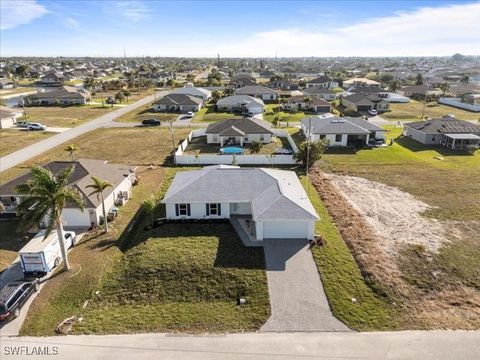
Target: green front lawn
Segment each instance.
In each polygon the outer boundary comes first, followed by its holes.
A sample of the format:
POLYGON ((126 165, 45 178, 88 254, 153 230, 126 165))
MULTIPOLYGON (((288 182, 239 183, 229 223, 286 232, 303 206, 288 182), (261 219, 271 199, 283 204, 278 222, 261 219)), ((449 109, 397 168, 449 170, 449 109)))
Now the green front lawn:
POLYGON ((225 120, 230 119, 242 118, 242 116, 236 114, 225 112, 219 112, 215 111, 215 105, 209 105, 204 107, 197 112, 193 118, 191 122, 213 122, 225 120))
POLYGON ((269 122, 272 122, 276 118, 278 118, 278 121, 285 122, 300 122, 302 118, 306 117, 310 115, 317 115, 314 113, 312 113, 301 111, 295 113, 287 112, 281 110, 281 104, 269 104, 265 106, 264 115, 264 119, 269 122))
POLYGON ((383 330, 395 330, 398 316, 393 305, 384 298, 377 295, 365 282, 355 260, 349 250, 314 186, 305 177, 301 177, 302 184, 306 187, 308 181, 308 187, 309 197, 320 218, 316 225, 316 233, 322 235, 327 242, 324 246, 312 248, 312 252, 319 271, 328 300, 334 315, 352 329, 364 331, 383 330), (358 303, 352 303, 352 298, 356 299, 358 303))
MULTIPOLYGON (((383 118, 387 120, 399 121, 406 120, 413 120, 417 121, 421 118, 423 106, 423 102, 412 100, 408 103, 390 103, 390 111, 379 115, 383 118)), ((452 114, 461 120, 480 120, 480 114, 476 113, 437 103, 438 102, 428 102, 425 107, 425 111, 424 118, 440 118, 448 114, 452 114)))
POLYGON ((140 124, 142 120, 147 119, 154 118, 159 120, 162 122, 168 122, 175 121, 179 117, 180 113, 161 113, 153 111, 152 106, 152 102, 141 107, 131 111, 114 120, 117 122, 135 122, 140 124))
POLYGON ((15 129, 0 129, 0 157, 2 157, 13 152, 23 148, 34 143, 45 139, 55 134, 54 133, 42 131, 27 131, 15 129))

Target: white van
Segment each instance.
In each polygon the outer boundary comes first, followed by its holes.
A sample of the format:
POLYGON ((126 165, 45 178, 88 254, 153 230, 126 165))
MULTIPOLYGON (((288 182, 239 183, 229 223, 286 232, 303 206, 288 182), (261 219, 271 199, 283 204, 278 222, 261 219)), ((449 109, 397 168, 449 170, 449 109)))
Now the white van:
MULTIPOLYGON (((19 252, 21 262, 24 274, 27 275, 44 276, 58 266, 62 260, 60 246, 58 240, 57 231, 52 231, 45 239, 45 230, 42 230, 23 247, 19 252)), ((76 236, 75 232, 69 231, 65 231, 64 234, 65 247, 67 249, 76 244, 76 236)))

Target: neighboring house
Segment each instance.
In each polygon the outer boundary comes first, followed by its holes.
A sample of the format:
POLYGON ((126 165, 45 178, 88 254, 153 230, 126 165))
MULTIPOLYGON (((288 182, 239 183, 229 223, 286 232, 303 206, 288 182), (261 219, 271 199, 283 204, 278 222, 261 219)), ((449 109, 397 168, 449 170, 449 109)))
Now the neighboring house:
MULTIPOLYGON (((67 204, 62 212, 62 221, 65 226, 78 226, 87 227, 99 225, 103 216, 101 200, 96 195, 91 195, 91 189, 86 187, 92 183, 92 176, 98 177, 112 184, 112 187, 105 189, 103 193, 107 212, 116 211, 116 206, 121 205, 131 197, 130 190, 136 179, 134 170, 125 165, 110 164, 103 160, 83 159, 77 161, 57 161, 51 162, 43 166, 54 174, 58 174, 70 166, 74 165, 74 171, 69 180, 69 185, 80 193, 84 201, 84 211, 73 205, 67 204)), ((0 200, 6 208, 6 213, 15 213, 18 205, 22 200, 22 196, 15 189, 17 185, 23 184, 28 181, 30 177, 30 172, 0 186, 0 200)))
POLYGON ((285 91, 290 91, 299 90, 299 85, 289 80, 275 80, 267 83, 266 84, 267 87, 271 89, 285 91))
POLYGON ((306 88, 314 87, 333 88, 338 87, 338 82, 336 82, 327 76, 320 76, 316 78, 306 82, 306 88))
POLYGON ((169 94, 160 99, 153 103, 152 107, 154 111, 161 112, 195 112, 201 109, 203 102, 203 100, 197 97, 185 94, 169 94))
POLYGON ((260 85, 253 85, 249 86, 246 86, 236 90, 235 93, 237 95, 246 95, 262 99, 264 101, 270 101, 277 100, 277 93, 273 90, 267 87, 260 85))
POLYGON ((346 90, 352 87, 360 88, 358 87, 376 87, 380 88, 381 87, 381 83, 376 81, 365 78, 354 78, 347 80, 343 81, 343 86, 346 90))
POLYGON ((439 98, 438 103, 458 108, 474 112, 480 112, 480 94, 474 93, 466 93, 459 97, 445 98, 439 98))
POLYGON ((454 150, 467 151, 471 151, 478 148, 480 143, 480 126, 475 125, 468 121, 458 120, 453 117, 446 116, 440 119, 434 119, 409 123, 404 123, 404 136, 411 138, 425 145, 441 145, 454 150))
POLYGON ((192 96, 197 97, 205 101, 207 101, 211 98, 212 94, 213 93, 209 90, 201 88, 194 87, 191 83, 186 86, 181 88, 177 88, 172 91, 171 94, 184 94, 192 96))
POLYGON ((251 96, 245 95, 233 95, 221 99, 217 101, 216 106, 219 111, 226 111, 240 113, 244 113, 259 114, 263 113, 264 107, 265 106, 262 100, 251 96))
POLYGON ((238 89, 247 86, 252 86, 257 85, 255 78, 251 74, 247 73, 239 73, 235 75, 234 75, 229 84, 230 87, 234 89, 238 89))
POLYGON ((335 92, 334 92, 329 89, 324 87, 313 86, 307 88, 303 90, 303 94, 306 95, 313 97, 313 96, 329 101, 335 100, 336 96, 335 92))
POLYGON ((412 86, 407 86, 397 90, 399 94, 413 99, 422 100, 427 96, 427 98, 432 98, 440 96, 443 92, 440 90, 428 85, 410 85, 412 86))
POLYGON ((33 105, 75 105, 86 104, 91 101, 91 96, 90 92, 84 89, 68 86, 64 86, 57 89, 50 91, 40 92, 24 97, 24 102, 26 106, 33 105))
POLYGON ((16 87, 16 83, 12 80, 7 78, 4 78, 0 79, 0 89, 12 89, 16 87))
POLYGON ((386 90, 381 88, 371 87, 361 87, 359 88, 352 88, 340 94, 340 97, 344 97, 350 95, 355 94, 374 95, 380 98, 387 100, 391 103, 393 102, 402 103, 406 103, 410 102, 410 98, 401 95, 397 93, 386 90))
POLYGON ((379 112, 384 112, 389 110, 390 106, 389 101, 381 98, 375 95, 368 95, 360 93, 356 93, 342 98, 341 102, 344 106, 350 110, 358 112, 362 111, 375 110, 379 112))
POLYGON ((302 96, 293 96, 287 99, 286 103, 282 105, 283 109, 294 112, 299 111, 310 111, 318 113, 327 113, 331 111, 331 105, 326 101, 321 98, 315 96, 309 97, 311 96, 306 96, 300 95, 302 96))
POLYGON ((9 128, 15 126, 18 117, 22 116, 22 111, 18 109, 10 108, 2 106, 0 106, 0 129, 7 128, 9 128))
POLYGON ((245 234, 254 240, 259 241, 266 239, 314 239, 315 223, 319 218, 300 182, 295 172, 275 169, 255 168, 241 168, 234 166, 221 165, 205 167, 201 170, 189 171, 182 171, 177 173, 165 196, 161 202, 165 204, 167 219, 230 219, 233 223, 237 222, 245 234))
POLYGON ((361 118, 328 116, 314 116, 301 119, 301 129, 306 138, 315 141, 322 139, 327 139, 330 147, 359 147, 367 145, 372 142, 377 141, 384 141, 385 137, 385 130, 361 118))
POLYGON ((265 144, 271 143, 273 134, 269 124, 262 120, 251 118, 243 118, 241 119, 229 119, 209 124, 206 130, 207 139, 207 143, 212 144, 219 144, 222 146, 227 143, 230 145, 237 144, 241 146, 245 143, 250 143, 254 141, 265 144))
POLYGON ((65 81, 63 73, 59 71, 52 70, 48 72, 45 75, 40 78, 40 82, 44 84, 51 85, 60 85, 65 81))

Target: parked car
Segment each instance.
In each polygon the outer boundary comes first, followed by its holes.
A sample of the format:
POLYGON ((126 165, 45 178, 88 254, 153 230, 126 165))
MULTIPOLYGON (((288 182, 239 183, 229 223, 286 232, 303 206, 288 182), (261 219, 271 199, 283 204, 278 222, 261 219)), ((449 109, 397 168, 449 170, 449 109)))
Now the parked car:
POLYGON ((19 316, 22 307, 34 292, 38 291, 39 287, 39 284, 37 280, 31 281, 25 281, 21 280, 9 283, 0 290, 0 321, 8 321, 19 316))
POLYGON ((193 118, 194 114, 194 113, 190 111, 191 112, 187 112, 185 116, 187 118, 193 118))
POLYGON ((142 120, 142 125, 147 126, 157 126, 161 125, 161 124, 160 120, 153 118, 149 119, 146 119, 142 120))
POLYGON ((43 131, 47 129, 48 128, 44 125, 39 123, 31 123, 27 125, 27 130, 32 131, 43 131))
POLYGON ((30 126, 30 122, 26 121, 17 121, 16 124, 17 127, 21 127, 24 128, 28 127, 29 124, 30 126))
POLYGON ((369 111, 368 109, 368 113, 373 116, 377 115, 378 113, 378 111, 374 109, 370 109, 369 111))

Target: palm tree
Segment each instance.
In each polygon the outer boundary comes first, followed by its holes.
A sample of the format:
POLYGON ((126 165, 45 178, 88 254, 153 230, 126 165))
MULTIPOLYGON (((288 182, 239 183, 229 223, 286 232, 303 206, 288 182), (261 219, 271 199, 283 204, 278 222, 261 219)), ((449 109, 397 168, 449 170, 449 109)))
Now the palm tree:
POLYGON ((470 81, 470 77, 467 75, 463 75, 461 79, 460 78, 460 83, 462 83, 464 85, 468 85, 470 81))
POLYGON ((73 161, 77 160, 75 158, 75 152, 79 150, 79 149, 76 145, 72 144, 71 144, 67 146, 66 146, 64 150, 69 153, 70 157, 71 155, 71 160, 73 161))
MULTIPOLYGON (((45 239, 55 228, 59 239, 64 239, 64 233, 61 218, 62 211, 67 202, 75 204, 83 211, 84 205, 82 196, 76 191, 68 186, 69 179, 74 170, 74 165, 67 168, 57 175, 52 174, 48 169, 36 166, 31 169, 31 177, 27 182, 16 187, 19 194, 26 195, 18 207, 18 212, 23 220, 21 224, 22 228, 27 229, 37 225, 45 219, 48 219, 45 234, 45 239)), ((61 253, 64 263, 64 270, 68 271, 70 268, 64 241, 59 241, 61 253)))
POLYGON ((446 93, 450 90, 450 86, 448 82, 443 82, 445 83, 440 84, 439 88, 443 91, 443 96, 446 96, 446 93))
POLYGON ((399 80, 394 80, 390 82, 389 86, 389 90, 393 92, 394 92, 400 88, 400 84, 401 85, 399 80))
POLYGON ((114 187, 110 183, 99 178, 92 176, 91 179, 93 180, 93 184, 87 185, 87 188, 91 188, 94 190, 87 196, 90 196, 94 194, 97 194, 97 199, 100 199, 102 203, 102 207, 104 226, 105 232, 108 232, 108 225, 107 216, 104 199, 103 192, 103 191, 109 187, 114 187))
POLYGON ((416 77, 415 84, 416 85, 423 85, 424 82, 422 74, 418 73, 416 77))

